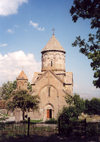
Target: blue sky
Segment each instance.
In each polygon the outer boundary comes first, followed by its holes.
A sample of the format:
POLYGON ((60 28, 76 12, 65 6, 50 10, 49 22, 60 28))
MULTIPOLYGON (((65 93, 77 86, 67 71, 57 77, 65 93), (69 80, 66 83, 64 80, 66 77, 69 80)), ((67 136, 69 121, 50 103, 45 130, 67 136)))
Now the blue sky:
POLYGON ((72 18, 69 11, 74 0, 13 0, 0 0, 0 86, 4 82, 16 79, 20 71, 23 69, 26 73, 31 82, 34 72, 40 71, 41 63, 41 51, 48 41, 52 35, 52 28, 55 28, 55 35, 58 40, 66 51, 66 71, 70 71, 73 72, 74 86, 74 92, 78 93, 85 98, 100 97, 100 89, 96 89, 92 84, 93 76, 93 72, 90 66, 90 62, 83 54, 79 53, 79 49, 71 45, 74 40, 76 36, 81 35, 82 38, 87 38, 89 32, 91 32, 89 21, 85 20, 79 19, 77 23, 73 23, 72 18))

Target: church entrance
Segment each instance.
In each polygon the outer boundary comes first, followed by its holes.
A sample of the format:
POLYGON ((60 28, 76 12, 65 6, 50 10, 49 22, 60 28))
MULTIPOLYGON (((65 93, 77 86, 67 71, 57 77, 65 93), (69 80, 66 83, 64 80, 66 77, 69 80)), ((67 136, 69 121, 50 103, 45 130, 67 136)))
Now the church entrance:
POLYGON ((50 120, 48 119, 54 118, 54 108, 52 104, 49 103, 45 105, 44 111, 44 115, 43 120, 45 121, 46 120, 50 120))
POLYGON ((48 119, 52 118, 52 109, 47 109, 47 117, 48 119))

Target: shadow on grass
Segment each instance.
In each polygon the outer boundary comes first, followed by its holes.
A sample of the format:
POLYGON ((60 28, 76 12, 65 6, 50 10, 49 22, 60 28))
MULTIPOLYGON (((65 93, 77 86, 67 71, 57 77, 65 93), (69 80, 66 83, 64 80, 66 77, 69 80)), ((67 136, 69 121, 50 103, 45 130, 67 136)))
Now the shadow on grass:
POLYGON ((0 138, 0 142, 90 142, 88 141, 100 142, 97 138, 97 137, 86 138, 84 137, 68 137, 60 136, 57 134, 50 134, 52 135, 47 135, 41 136, 43 135, 39 136, 41 135, 34 135, 27 137, 29 136, 21 136, 11 137, 11 136, 7 138, 7 137, 2 136, 2 138, 0 138))

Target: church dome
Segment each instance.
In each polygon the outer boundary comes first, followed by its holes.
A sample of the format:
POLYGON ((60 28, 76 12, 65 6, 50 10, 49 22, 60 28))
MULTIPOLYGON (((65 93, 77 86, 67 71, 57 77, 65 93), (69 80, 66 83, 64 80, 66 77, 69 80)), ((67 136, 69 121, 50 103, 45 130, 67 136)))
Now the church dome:
POLYGON ((54 34, 52 36, 46 45, 41 52, 44 53, 42 52, 51 51, 61 51, 65 53, 65 51, 63 47, 61 46, 59 42, 56 38, 54 34))
POLYGON ((52 36, 45 47, 43 49, 41 53, 42 53, 42 67, 41 71, 51 70, 54 71, 61 71, 65 72, 65 53, 66 53, 64 49, 60 44, 58 40, 56 38, 54 34, 52 36))

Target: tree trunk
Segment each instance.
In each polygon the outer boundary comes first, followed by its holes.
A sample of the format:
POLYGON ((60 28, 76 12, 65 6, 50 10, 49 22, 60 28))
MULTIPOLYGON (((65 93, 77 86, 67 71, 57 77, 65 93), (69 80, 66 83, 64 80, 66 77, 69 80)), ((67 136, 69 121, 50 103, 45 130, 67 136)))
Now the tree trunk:
POLYGON ((25 112, 23 111, 22 110, 23 120, 25 120, 25 112))

